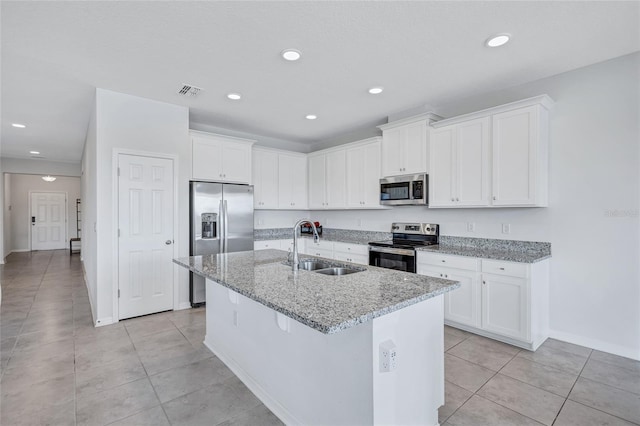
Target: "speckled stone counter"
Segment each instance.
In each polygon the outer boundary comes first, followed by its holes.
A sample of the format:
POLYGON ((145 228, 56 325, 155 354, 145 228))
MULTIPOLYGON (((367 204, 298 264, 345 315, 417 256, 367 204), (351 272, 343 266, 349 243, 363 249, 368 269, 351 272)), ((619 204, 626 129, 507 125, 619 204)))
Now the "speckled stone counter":
MULTIPOLYGON (((335 265, 346 265, 364 271, 342 276, 329 276, 310 271, 301 270, 294 275, 290 266, 283 265, 288 253, 283 251, 270 249, 263 250, 173 259, 175 263, 183 266, 232 290, 325 334, 332 334, 447 292, 460 286, 457 282, 375 267, 341 263, 331 260, 326 261, 335 265)), ((304 255, 301 259, 313 257, 304 255)))
POLYGON ((416 249, 420 251, 471 257, 526 263, 535 263, 551 257, 551 244, 546 242, 536 242, 508 240, 458 237, 440 236, 439 246, 430 246, 416 249))
MULTIPOLYGON (((320 239, 331 241, 358 244, 367 244, 372 241, 379 241, 390 240, 393 234, 386 232, 367 231, 357 230, 352 230, 324 228, 320 239)), ((258 229, 254 230, 254 241, 270 240, 289 239, 293 237, 291 228, 271 228, 269 229, 258 229)), ((302 234, 302 238, 311 238, 312 235, 302 234)))

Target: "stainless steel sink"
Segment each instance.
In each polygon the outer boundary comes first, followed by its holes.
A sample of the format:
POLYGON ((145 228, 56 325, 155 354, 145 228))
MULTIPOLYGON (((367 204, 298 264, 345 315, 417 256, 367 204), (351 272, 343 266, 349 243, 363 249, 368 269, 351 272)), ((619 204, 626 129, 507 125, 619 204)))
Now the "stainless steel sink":
POLYGON ((315 271, 317 270, 330 268, 333 266, 330 264, 325 262, 313 260, 304 260, 299 262, 299 269, 301 269, 311 271, 315 271))
POLYGON ((347 268, 341 267, 331 267, 333 268, 319 269, 315 270, 316 274, 317 273, 328 275, 345 275, 360 272, 360 270, 356 269, 347 268))

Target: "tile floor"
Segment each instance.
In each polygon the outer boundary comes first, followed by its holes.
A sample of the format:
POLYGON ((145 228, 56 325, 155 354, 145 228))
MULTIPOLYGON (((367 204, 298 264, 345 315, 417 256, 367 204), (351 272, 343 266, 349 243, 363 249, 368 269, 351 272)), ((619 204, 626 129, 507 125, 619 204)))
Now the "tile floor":
MULTIPOLYGON (((0 270, 2 301, 0 312, 0 424, 4 426, 45 424, 52 425, 277 425, 281 423, 234 375, 229 369, 202 345, 205 321, 203 309, 164 313, 120 322, 115 325, 96 328, 92 326, 89 302, 78 255, 69 256, 68 250, 11 254, 0 270)), ((552 340, 533 353, 454 329, 445 327, 446 405, 440 409, 440 423, 446 425, 619 425, 640 424, 640 363, 589 349, 552 340)))

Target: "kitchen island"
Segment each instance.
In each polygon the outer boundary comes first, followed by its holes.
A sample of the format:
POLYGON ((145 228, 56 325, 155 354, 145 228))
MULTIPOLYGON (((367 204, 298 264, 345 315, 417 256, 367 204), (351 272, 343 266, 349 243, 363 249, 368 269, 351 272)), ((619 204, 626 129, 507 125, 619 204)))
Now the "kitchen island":
POLYGON ((367 266, 362 271, 342 276, 328 276, 312 271, 301 270, 295 273, 284 263, 288 253, 277 250, 263 250, 175 259, 175 262, 207 278, 206 345, 286 424, 348 425, 373 424, 405 424, 438 425, 437 410, 444 402, 443 325, 443 294, 458 287, 457 282, 367 266))

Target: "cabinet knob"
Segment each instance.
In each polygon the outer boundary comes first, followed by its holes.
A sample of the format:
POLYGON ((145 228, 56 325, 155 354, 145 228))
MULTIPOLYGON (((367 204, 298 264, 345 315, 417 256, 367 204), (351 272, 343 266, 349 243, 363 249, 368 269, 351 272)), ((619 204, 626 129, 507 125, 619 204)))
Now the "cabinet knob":
POLYGON ((454 198, 451 198, 451 201, 454 202, 455 201, 454 198))
POLYGON ((448 276, 449 275, 445 274, 445 278, 448 278, 448 276))
POLYGON ((493 200, 496 200, 496 196, 493 196, 493 200))
POLYGON ((459 201, 459 198, 456 198, 456 201, 459 201))
POLYGON ((486 285, 486 281, 481 282, 486 285))
POLYGON ((440 274, 440 277, 443 277, 443 274, 440 274))
POLYGON ((504 267, 500 267, 499 269, 504 271, 506 269, 504 267))
POLYGON ((446 260, 441 260, 442 263, 446 263, 446 260))

